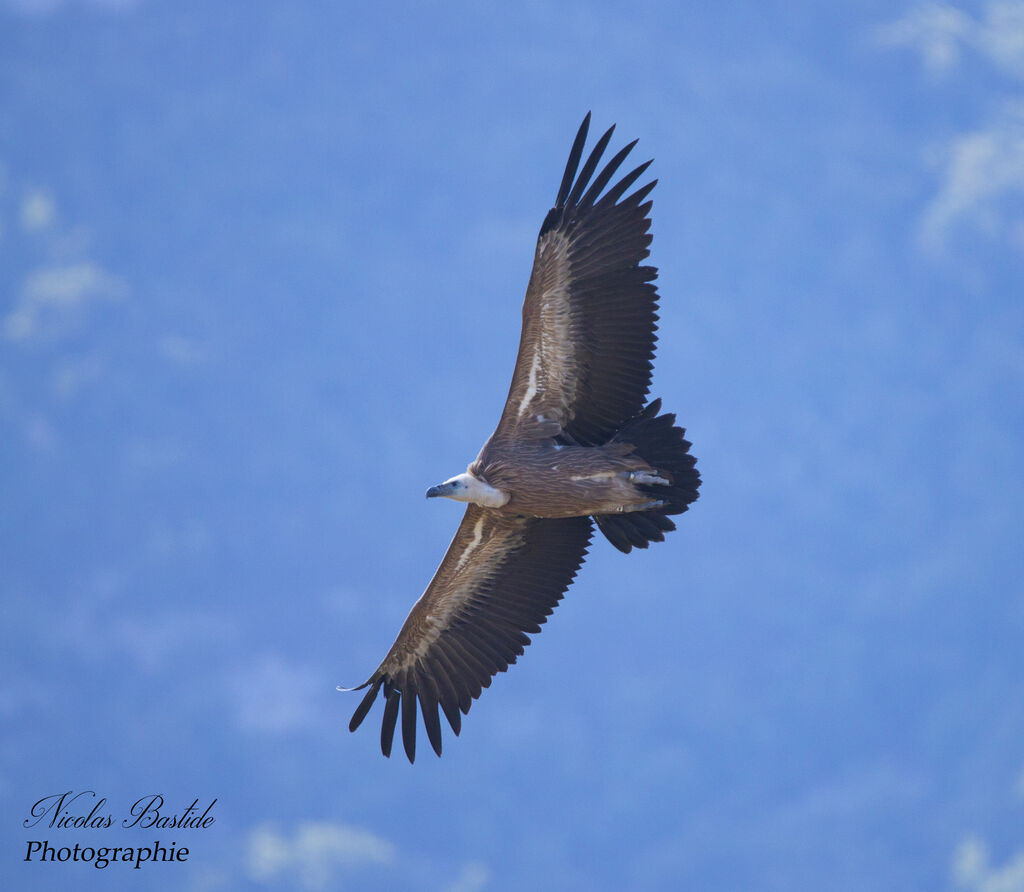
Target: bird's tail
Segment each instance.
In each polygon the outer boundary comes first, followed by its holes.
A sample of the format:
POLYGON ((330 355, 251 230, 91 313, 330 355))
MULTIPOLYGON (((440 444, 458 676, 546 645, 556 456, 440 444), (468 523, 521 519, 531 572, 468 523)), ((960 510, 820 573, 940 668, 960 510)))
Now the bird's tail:
POLYGON ((689 453, 690 443, 684 438, 685 430, 675 426, 675 415, 671 413, 659 414, 662 400, 656 399, 622 427, 613 438, 612 442, 625 442, 633 445, 637 454, 670 481, 669 485, 637 483, 637 488, 665 504, 645 511, 598 515, 594 518, 600 530, 615 547, 627 554, 633 547, 646 548, 651 541, 663 541, 665 532, 675 530, 675 525, 668 515, 681 514, 698 496, 700 476, 695 467, 696 459, 689 453))

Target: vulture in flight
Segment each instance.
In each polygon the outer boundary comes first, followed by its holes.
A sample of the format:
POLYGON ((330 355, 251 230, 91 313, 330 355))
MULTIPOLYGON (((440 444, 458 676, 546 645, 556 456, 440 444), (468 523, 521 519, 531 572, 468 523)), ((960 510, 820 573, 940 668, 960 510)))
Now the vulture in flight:
POLYGON ((600 166, 615 126, 603 134, 580 167, 590 122, 589 112, 575 137, 556 198, 541 227, 523 307, 521 339, 509 393, 496 429, 466 470, 425 493, 468 503, 462 522, 430 584, 413 608, 380 666, 358 690, 368 687, 349 724, 354 732, 381 693, 384 703, 380 743, 385 757, 390 755, 399 714, 405 752, 411 763, 415 756, 418 703, 428 740, 439 757, 443 749, 439 706, 456 736, 473 702, 494 676, 516 661, 566 592, 585 558, 595 525, 617 550, 644 548, 676 527, 672 519, 697 498, 700 480, 685 432, 655 399, 647 404, 656 336, 656 268, 642 263, 648 255, 652 181, 629 192, 651 162, 643 163, 612 183, 636 139, 600 166))

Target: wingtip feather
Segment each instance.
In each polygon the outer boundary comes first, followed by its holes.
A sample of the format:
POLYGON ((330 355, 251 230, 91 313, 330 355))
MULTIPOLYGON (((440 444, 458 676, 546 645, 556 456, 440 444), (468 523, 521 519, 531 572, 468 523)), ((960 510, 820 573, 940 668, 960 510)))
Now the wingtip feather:
POLYGON ((402 695, 402 734, 404 750, 410 763, 415 763, 416 738, 417 700, 417 691, 411 680, 407 680, 402 695))
POLYGON ((350 732, 354 732, 360 725, 371 708, 383 681, 383 678, 379 678, 375 681, 372 679, 357 688, 349 689, 339 688, 339 690, 359 690, 373 683, 372 687, 361 700, 352 717, 349 724, 349 728, 350 732))
POLYGON ((592 114, 588 111, 581 124, 574 141, 557 195, 555 206, 557 208, 563 207, 576 173, 589 129, 592 114))
POLYGON ((388 695, 381 729, 381 749, 384 756, 390 758, 394 734, 400 705, 401 693, 397 688, 393 688, 388 695))

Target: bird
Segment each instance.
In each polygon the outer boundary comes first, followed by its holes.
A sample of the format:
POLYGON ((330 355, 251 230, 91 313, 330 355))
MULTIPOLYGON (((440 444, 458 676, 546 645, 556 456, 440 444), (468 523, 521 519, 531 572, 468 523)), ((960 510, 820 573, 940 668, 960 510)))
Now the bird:
POLYGON ((614 547, 624 553, 660 541, 676 527, 672 519, 697 499, 701 479, 687 440, 673 413, 661 413, 661 399, 649 401, 658 317, 657 268, 642 263, 649 255, 653 180, 629 192, 653 161, 643 162, 608 187, 638 140, 634 140, 600 166, 616 125, 601 135, 580 168, 592 116, 588 111, 575 136, 555 200, 541 226, 523 307, 521 338, 509 392, 497 427, 468 469, 427 490, 426 496, 468 503, 462 521, 430 584, 413 606, 394 643, 370 679, 349 691, 366 690, 348 725, 355 732, 382 693, 381 752, 389 758, 400 714, 403 746, 410 764, 415 760, 418 710, 433 752, 442 756, 441 710, 456 737, 463 717, 495 676, 516 662, 571 585, 588 552, 595 526, 614 547))

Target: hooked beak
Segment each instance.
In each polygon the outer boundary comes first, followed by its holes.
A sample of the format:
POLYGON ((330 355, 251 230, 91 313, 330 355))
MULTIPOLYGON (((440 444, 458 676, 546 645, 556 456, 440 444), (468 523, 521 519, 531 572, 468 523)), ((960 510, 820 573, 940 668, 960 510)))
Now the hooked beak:
POLYGON ((450 495, 454 489, 454 484, 450 483, 439 484, 428 489, 426 493, 426 498, 443 497, 450 495))

